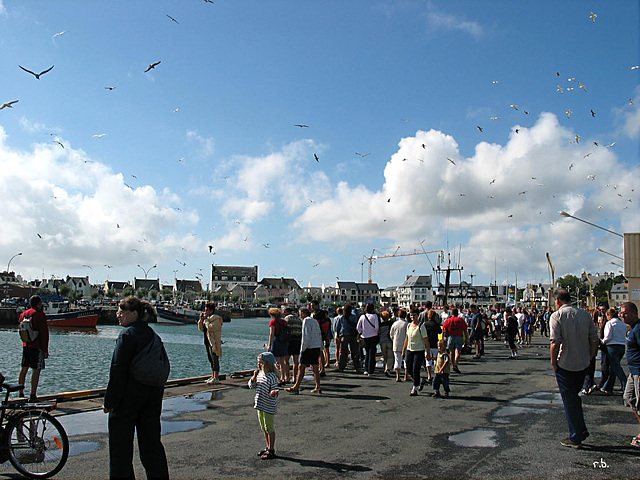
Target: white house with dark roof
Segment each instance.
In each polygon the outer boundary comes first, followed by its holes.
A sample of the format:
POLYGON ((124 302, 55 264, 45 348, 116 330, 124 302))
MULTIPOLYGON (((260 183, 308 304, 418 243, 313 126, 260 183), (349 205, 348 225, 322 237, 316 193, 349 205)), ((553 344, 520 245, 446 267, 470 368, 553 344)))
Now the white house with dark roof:
POLYGON ((432 279, 431 275, 408 275, 402 285, 397 288, 397 297, 398 305, 405 307, 416 303, 423 304, 434 299, 432 287, 432 279))

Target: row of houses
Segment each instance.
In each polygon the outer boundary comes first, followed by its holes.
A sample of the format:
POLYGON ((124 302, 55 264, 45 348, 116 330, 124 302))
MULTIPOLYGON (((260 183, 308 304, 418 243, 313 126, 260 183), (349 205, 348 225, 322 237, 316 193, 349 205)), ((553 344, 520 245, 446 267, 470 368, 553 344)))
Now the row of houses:
MULTIPOLYGON (((107 296, 110 291, 121 297, 126 289, 164 292, 168 291, 179 298, 185 297, 190 300, 201 299, 207 291, 222 299, 236 299, 244 303, 263 303, 268 301, 278 304, 300 305, 310 298, 316 298, 323 304, 343 304, 348 302, 361 305, 368 302, 389 306, 396 305, 405 306, 430 301, 437 305, 474 303, 486 306, 498 306, 514 303, 516 286, 499 285, 481 286, 462 281, 458 284, 451 284, 446 292, 443 284, 434 285, 432 275, 407 275, 402 285, 380 289, 376 283, 363 283, 338 280, 335 285, 314 287, 310 285, 302 288, 294 278, 279 277, 274 278, 266 277, 259 280, 258 267, 212 265, 210 282, 205 288, 200 280, 174 279, 173 284, 162 284, 160 279, 134 278, 132 282, 107 280, 104 284, 92 285, 88 276, 82 277, 68 276, 64 279, 38 280, 28 283, 2 277, 5 283, 0 285, 3 290, 2 297, 25 297, 42 287, 58 294, 65 285, 79 297, 88 300, 96 296, 107 296)), ((524 288, 522 303, 541 306, 546 304, 551 285, 530 285, 524 288)), ((618 284, 612 289, 611 296, 614 304, 620 304, 628 300, 628 284, 618 284)))

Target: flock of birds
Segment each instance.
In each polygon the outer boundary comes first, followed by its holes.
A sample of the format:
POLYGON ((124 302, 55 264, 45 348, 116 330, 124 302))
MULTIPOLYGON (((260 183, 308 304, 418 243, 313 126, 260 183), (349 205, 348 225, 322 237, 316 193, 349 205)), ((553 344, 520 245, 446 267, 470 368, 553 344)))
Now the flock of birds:
MULTIPOLYGON (((568 84, 563 86, 558 83, 556 86, 556 90, 559 94, 564 95, 577 90, 587 91, 586 85, 572 77, 567 79, 568 84)), ((26 68, 21 65, 17 65, 21 70, 39 80, 54 69, 54 65, 39 72, 26 68)), ((163 63, 159 60, 151 63, 144 69, 143 73, 148 73, 163 63)), ((20 101, 18 99, 5 102, 0 106, 0 110, 7 108, 12 108, 20 101)), ((516 111, 522 111, 525 116, 531 113, 526 110, 521 110, 517 104, 510 104, 509 107, 516 111)), ((571 108, 567 107, 564 113, 569 120, 574 112, 571 108)), ((366 159, 372 152, 363 153, 355 152, 355 155, 366 159)), ((310 128, 307 124, 299 123, 292 126, 304 129, 310 128)), ((594 12, 590 12, 589 18, 595 24, 597 16, 594 12)), ((176 24, 180 23, 177 19, 166 13, 168 19, 176 24)), ((210 254, 216 255, 213 245, 208 245, 207 247, 210 254)), ((106 136, 107 132, 91 135, 95 138, 100 138, 106 136)), ((581 136, 576 134, 572 143, 579 144, 581 136)), ((54 38, 63 35, 69 31, 65 30, 52 35, 54 38)), ((52 141, 64 149, 64 144, 56 138, 52 141)), ((477 129, 480 133, 484 133, 485 127, 481 125, 476 125, 477 129)), ((103 88, 109 91, 113 91, 118 87, 114 86, 106 86, 103 88)), ((596 118, 596 112, 591 108, 588 113, 591 117, 596 118)), ((499 116, 495 115, 490 117, 491 122, 500 120, 499 116)), ((313 158, 316 162, 320 162, 320 157, 315 153, 313 153, 313 158)), ((456 162, 452 158, 446 157, 446 160, 455 166, 456 162)), ((517 193, 518 196, 527 194, 528 190, 522 190, 517 193)), ((586 180, 595 181, 595 175, 589 175, 586 180)), ((186 262, 179 260, 175 260, 182 266, 187 266, 186 262)), ((606 148, 611 148, 616 144, 613 142, 603 147, 606 148)), ((263 248, 270 248, 270 243, 262 243, 263 248)), ((493 178, 488 185, 494 185, 497 179, 493 178)), ((639 69, 640 65, 631 66, 631 70, 639 69)), ((571 172, 575 165, 572 162, 568 168, 571 172)), ((493 79, 492 84, 497 85, 501 82, 493 79)), ((495 195, 488 195, 487 199, 495 199, 495 195)), ((213 0, 202 0, 206 3, 213 3, 213 0)), ((176 161, 181 162, 185 161, 183 156, 176 161)), ((466 196, 465 193, 459 193, 460 198, 466 196)), ((173 113, 179 112, 179 108, 174 108, 173 113)), ((112 265, 107 264, 103 265, 108 268, 112 268, 112 265)), ((589 157, 592 153, 587 153, 583 158, 589 157)), ((597 142, 592 143, 597 147, 601 146, 597 142)), ((321 263, 315 263, 312 267, 317 267, 321 263)), ((388 198, 385 202, 390 203, 392 198, 388 198)), ((634 103, 632 99, 628 99, 630 104, 634 103)), ((557 77, 561 76, 560 72, 556 72, 557 77)), ((248 237, 244 236, 243 241, 247 241, 248 237)), ((519 130, 516 128, 514 133, 518 134, 519 130)), ((423 149, 427 148, 425 144, 422 144, 423 149)), ((538 182, 537 186, 545 186, 538 182)), ((116 228, 120 228, 120 224, 116 224, 116 228)), ((42 235, 38 233, 38 237, 42 239, 42 235)), ((417 160, 424 162, 423 159, 418 158, 417 160)), ((402 119, 403 123, 409 120, 402 119)), ((88 264, 83 266, 91 268, 88 264)), ((512 213, 507 217, 512 218, 512 213)), ((623 197, 619 192, 618 196, 623 197)), ((403 161, 408 161, 406 157, 403 161)), ((134 174, 132 178, 137 178, 134 174)), ((535 181, 535 176, 531 178, 535 181)), ((627 200, 631 203, 631 198, 627 200)), ((237 219, 235 223, 240 223, 237 219)), ((131 187, 125 183, 125 186, 131 187)), ((613 185, 614 189, 618 187, 613 185)))

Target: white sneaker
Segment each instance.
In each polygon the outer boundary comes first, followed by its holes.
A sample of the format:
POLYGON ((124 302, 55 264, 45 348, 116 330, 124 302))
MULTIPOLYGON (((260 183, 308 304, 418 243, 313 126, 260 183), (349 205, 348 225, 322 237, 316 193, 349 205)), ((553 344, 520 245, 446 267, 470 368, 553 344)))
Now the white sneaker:
POLYGON ((211 377, 210 377, 203 382, 209 384, 213 379, 212 375, 211 377))

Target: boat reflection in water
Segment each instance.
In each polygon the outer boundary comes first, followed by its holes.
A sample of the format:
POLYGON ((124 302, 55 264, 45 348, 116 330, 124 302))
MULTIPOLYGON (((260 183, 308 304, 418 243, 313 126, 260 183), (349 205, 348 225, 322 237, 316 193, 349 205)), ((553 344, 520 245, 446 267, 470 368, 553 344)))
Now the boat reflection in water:
POLYGON ((57 334, 68 335, 97 335, 98 331, 97 327, 76 327, 64 326, 52 325, 48 324, 51 332, 56 332, 57 334))

